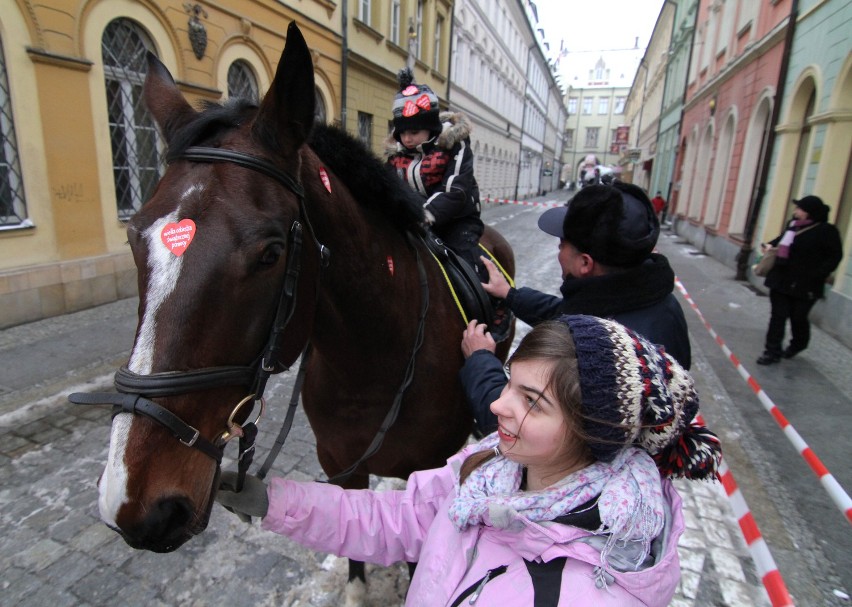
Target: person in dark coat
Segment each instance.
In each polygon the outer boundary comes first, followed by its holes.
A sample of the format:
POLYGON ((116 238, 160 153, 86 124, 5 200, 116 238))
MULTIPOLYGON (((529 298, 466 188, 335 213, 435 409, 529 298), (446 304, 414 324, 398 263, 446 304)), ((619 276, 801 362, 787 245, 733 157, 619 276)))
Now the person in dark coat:
MULTIPOLYGON (((563 314, 584 314, 616 320, 660 346, 686 369, 691 367, 691 349, 686 321, 681 307, 674 294, 674 273, 665 256, 653 253, 660 231, 658 219, 645 192, 635 185, 616 181, 611 185, 594 185, 581 189, 566 206, 550 209, 541 215, 538 224, 541 230, 560 239, 558 256, 562 273, 561 298, 529 288, 513 288, 488 260, 483 260, 489 271, 489 283, 482 285, 491 296, 501 299, 518 318, 533 326, 563 314)), ((479 432, 487 434, 495 429, 496 419, 490 410, 490 404, 498 397, 507 380, 499 359, 494 355, 495 345, 485 326, 473 320, 463 333, 462 348, 466 361, 459 375, 479 432)))
POLYGON ((783 358, 791 358, 808 347, 810 336, 809 312, 818 299, 822 298, 825 284, 829 276, 839 264, 843 255, 841 238, 836 227, 828 222, 829 207, 817 196, 809 195, 794 201, 793 218, 789 221, 783 233, 768 243, 761 244, 763 250, 773 247, 777 247, 775 264, 765 278, 765 286, 769 288, 771 310, 763 354, 757 360, 757 364, 766 365, 778 363, 783 358), (791 339, 786 349, 782 349, 786 323, 789 318, 791 329, 791 339))

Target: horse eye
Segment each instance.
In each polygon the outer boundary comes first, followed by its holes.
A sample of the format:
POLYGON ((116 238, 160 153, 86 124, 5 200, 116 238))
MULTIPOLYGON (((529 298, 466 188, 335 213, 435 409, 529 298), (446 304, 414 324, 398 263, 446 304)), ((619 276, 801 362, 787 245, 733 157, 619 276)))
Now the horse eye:
POLYGON ((278 243, 265 247, 259 262, 262 265, 274 265, 281 257, 283 250, 283 244, 278 243))

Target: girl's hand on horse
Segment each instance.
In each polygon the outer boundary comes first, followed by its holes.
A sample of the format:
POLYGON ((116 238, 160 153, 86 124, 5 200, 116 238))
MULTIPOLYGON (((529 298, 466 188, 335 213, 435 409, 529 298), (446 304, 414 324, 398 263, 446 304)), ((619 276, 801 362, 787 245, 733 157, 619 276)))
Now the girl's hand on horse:
POLYGON ((267 515, 268 507, 267 486, 263 481, 253 475, 246 475, 242 491, 236 493, 237 473, 232 471, 226 471, 221 474, 219 487, 215 497, 216 501, 223 505, 226 509, 234 513, 245 522, 250 522, 251 517, 263 518, 267 515))
POLYGON ((465 358, 467 358, 474 352, 480 350, 486 350, 492 353, 496 352, 496 343, 490 333, 486 331, 487 325, 480 323, 476 320, 472 320, 464 331, 461 346, 465 358))
POLYGON ((490 295, 499 299, 505 299, 509 292, 510 286, 507 280, 493 262, 485 256, 480 257, 487 270, 489 275, 489 279, 488 283, 482 283, 483 289, 490 295))

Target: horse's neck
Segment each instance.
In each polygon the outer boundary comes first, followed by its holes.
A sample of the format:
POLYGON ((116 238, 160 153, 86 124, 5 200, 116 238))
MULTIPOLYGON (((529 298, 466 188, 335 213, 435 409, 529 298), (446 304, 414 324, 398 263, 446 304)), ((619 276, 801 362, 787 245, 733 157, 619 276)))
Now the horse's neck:
POLYGON ((314 339, 326 339, 339 345, 350 342, 360 344, 389 342, 401 331, 407 334, 416 320, 422 294, 415 254, 406 237, 375 212, 366 211, 347 191, 331 196, 318 196, 307 201, 306 205, 318 240, 330 249, 329 265, 322 270, 314 339))

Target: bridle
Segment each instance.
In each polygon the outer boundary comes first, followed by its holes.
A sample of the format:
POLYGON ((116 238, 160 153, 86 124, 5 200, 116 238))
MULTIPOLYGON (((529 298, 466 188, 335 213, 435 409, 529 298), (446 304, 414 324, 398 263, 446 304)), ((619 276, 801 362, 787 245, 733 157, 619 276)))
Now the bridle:
POLYGON ((264 411, 265 403, 263 396, 269 376, 290 368, 280 361, 280 340, 295 310, 303 242, 303 230, 301 220, 306 224, 320 255, 320 267, 327 267, 330 251, 317 238, 307 213, 303 188, 295 179, 265 159, 242 152, 218 148, 193 146, 180 153, 168 157, 167 161, 182 160, 204 163, 227 162, 256 171, 270 177, 292 192, 299 200, 299 218, 293 221, 289 232, 284 282, 279 296, 276 314, 264 349, 252 365, 207 367, 185 371, 169 371, 140 375, 124 367, 115 373, 114 383, 117 393, 72 393, 68 398, 72 403, 82 405, 113 404, 113 416, 123 412, 145 416, 163 426, 184 444, 200 451, 220 464, 226 443, 236 436, 240 437, 239 464, 242 476, 251 462, 257 423, 264 411), (226 423, 226 429, 212 441, 200 435, 200 431, 149 398, 181 395, 197 391, 238 385, 251 385, 250 393, 236 405, 226 423), (234 419, 245 406, 253 407, 259 400, 260 410, 254 421, 240 426, 234 419))
MULTIPOLYGON (((124 412, 146 416, 163 426, 184 444, 200 450, 220 464, 226 443, 236 436, 240 438, 237 491, 241 490, 246 473, 252 461, 258 421, 265 407, 263 395, 269 376, 288 369, 279 361, 280 339, 295 310, 303 240, 301 222, 297 219, 291 224, 284 284, 281 291, 276 316, 263 352, 251 366, 220 366, 181 371, 158 372, 144 375, 136 374, 124 366, 115 373, 114 383, 117 393, 73 393, 68 396, 69 402, 82 405, 113 404, 113 415, 124 412), (252 388, 249 394, 237 404, 229 417, 225 430, 212 442, 201 436, 198 430, 149 398, 173 396, 214 388, 250 384, 252 388), (254 421, 240 426, 234 419, 242 407, 260 401, 260 410, 254 421)), ((306 209, 304 190, 292 177, 265 159, 242 152, 218 148, 193 146, 180 153, 167 157, 169 162, 180 159, 203 163, 227 162, 256 171, 274 179, 295 194, 299 202, 299 218, 304 221, 319 252, 321 268, 327 267, 331 251, 317 239, 306 209)), ((423 342, 426 316, 429 308, 428 280, 413 235, 406 233, 416 258, 421 290, 421 303, 418 328, 404 377, 391 406, 373 440, 359 459, 327 482, 341 484, 352 475, 363 462, 379 450, 386 434, 398 416, 404 393, 413 380, 416 355, 423 342)), ((282 446, 293 420, 300 382, 304 375, 304 366, 308 344, 303 352, 297 383, 284 424, 272 450, 257 475, 262 480, 282 446)))

